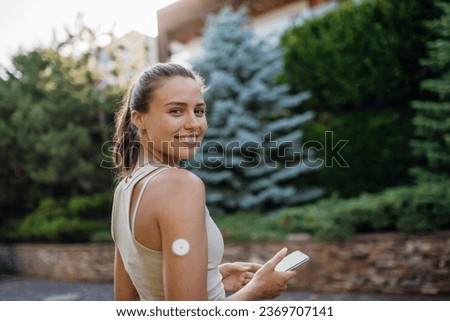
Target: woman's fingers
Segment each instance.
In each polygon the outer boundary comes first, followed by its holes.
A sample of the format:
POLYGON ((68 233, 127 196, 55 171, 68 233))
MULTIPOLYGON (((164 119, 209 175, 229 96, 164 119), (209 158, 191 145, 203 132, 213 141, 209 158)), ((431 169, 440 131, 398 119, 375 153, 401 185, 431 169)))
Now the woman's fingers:
POLYGON ((263 268, 265 267, 271 270, 274 270, 276 265, 286 256, 287 252, 287 248, 283 248, 277 253, 268 261, 264 264, 263 268))

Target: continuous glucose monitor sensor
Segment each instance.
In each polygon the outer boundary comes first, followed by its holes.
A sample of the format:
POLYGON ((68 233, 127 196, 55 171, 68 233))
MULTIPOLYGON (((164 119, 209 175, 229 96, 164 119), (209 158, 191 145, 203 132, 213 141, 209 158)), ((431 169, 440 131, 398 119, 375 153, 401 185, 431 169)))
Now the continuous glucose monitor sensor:
POLYGON ((188 241, 180 238, 180 239, 175 240, 172 245, 172 251, 175 255, 179 256, 183 256, 187 255, 190 249, 190 245, 188 241))

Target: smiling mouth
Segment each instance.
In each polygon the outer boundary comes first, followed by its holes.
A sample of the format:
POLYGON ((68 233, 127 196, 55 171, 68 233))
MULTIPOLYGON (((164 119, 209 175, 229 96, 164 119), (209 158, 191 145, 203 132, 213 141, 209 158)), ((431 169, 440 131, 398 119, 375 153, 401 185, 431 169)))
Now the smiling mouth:
POLYGON ((181 143, 185 143, 191 145, 198 145, 200 142, 197 135, 188 135, 186 136, 175 136, 176 139, 181 143))

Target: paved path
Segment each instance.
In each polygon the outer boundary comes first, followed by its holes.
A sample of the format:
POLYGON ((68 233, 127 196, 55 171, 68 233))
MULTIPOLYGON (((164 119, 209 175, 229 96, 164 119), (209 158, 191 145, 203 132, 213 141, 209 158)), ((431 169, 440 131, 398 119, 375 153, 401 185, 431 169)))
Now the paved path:
MULTIPOLYGON (((0 277, 0 301, 35 301, 50 300, 55 301, 59 300, 72 301, 109 301, 113 300, 113 288, 112 284, 75 283, 54 281, 30 279, 17 277, 0 277)), ((381 295, 367 294, 343 293, 339 294, 333 293, 293 292, 286 292, 276 299, 278 301, 302 301, 306 300, 311 301, 370 301, 375 300, 379 301, 388 300, 407 300, 411 301, 420 300, 450 300, 450 297, 381 295)))

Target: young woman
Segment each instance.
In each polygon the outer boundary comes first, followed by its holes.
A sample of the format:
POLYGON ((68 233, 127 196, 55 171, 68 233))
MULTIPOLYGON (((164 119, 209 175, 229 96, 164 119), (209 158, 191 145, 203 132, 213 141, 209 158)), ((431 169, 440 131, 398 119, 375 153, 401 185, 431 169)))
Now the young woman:
POLYGON ((203 182, 191 172, 178 167, 181 160, 193 157, 207 130, 206 107, 203 97, 204 85, 200 77, 187 68, 174 64, 156 64, 142 74, 130 90, 117 115, 116 124, 114 161, 120 172, 120 182, 115 192, 112 214, 112 235, 116 246, 114 283, 115 299, 120 300, 254 300, 273 298, 285 291, 287 282, 296 272, 275 272, 274 267, 286 254, 286 249, 282 250, 264 265, 238 262, 220 265, 224 249, 223 240, 219 230, 212 220, 205 205, 205 188, 203 182), (225 297, 225 291, 234 293, 225 297))

